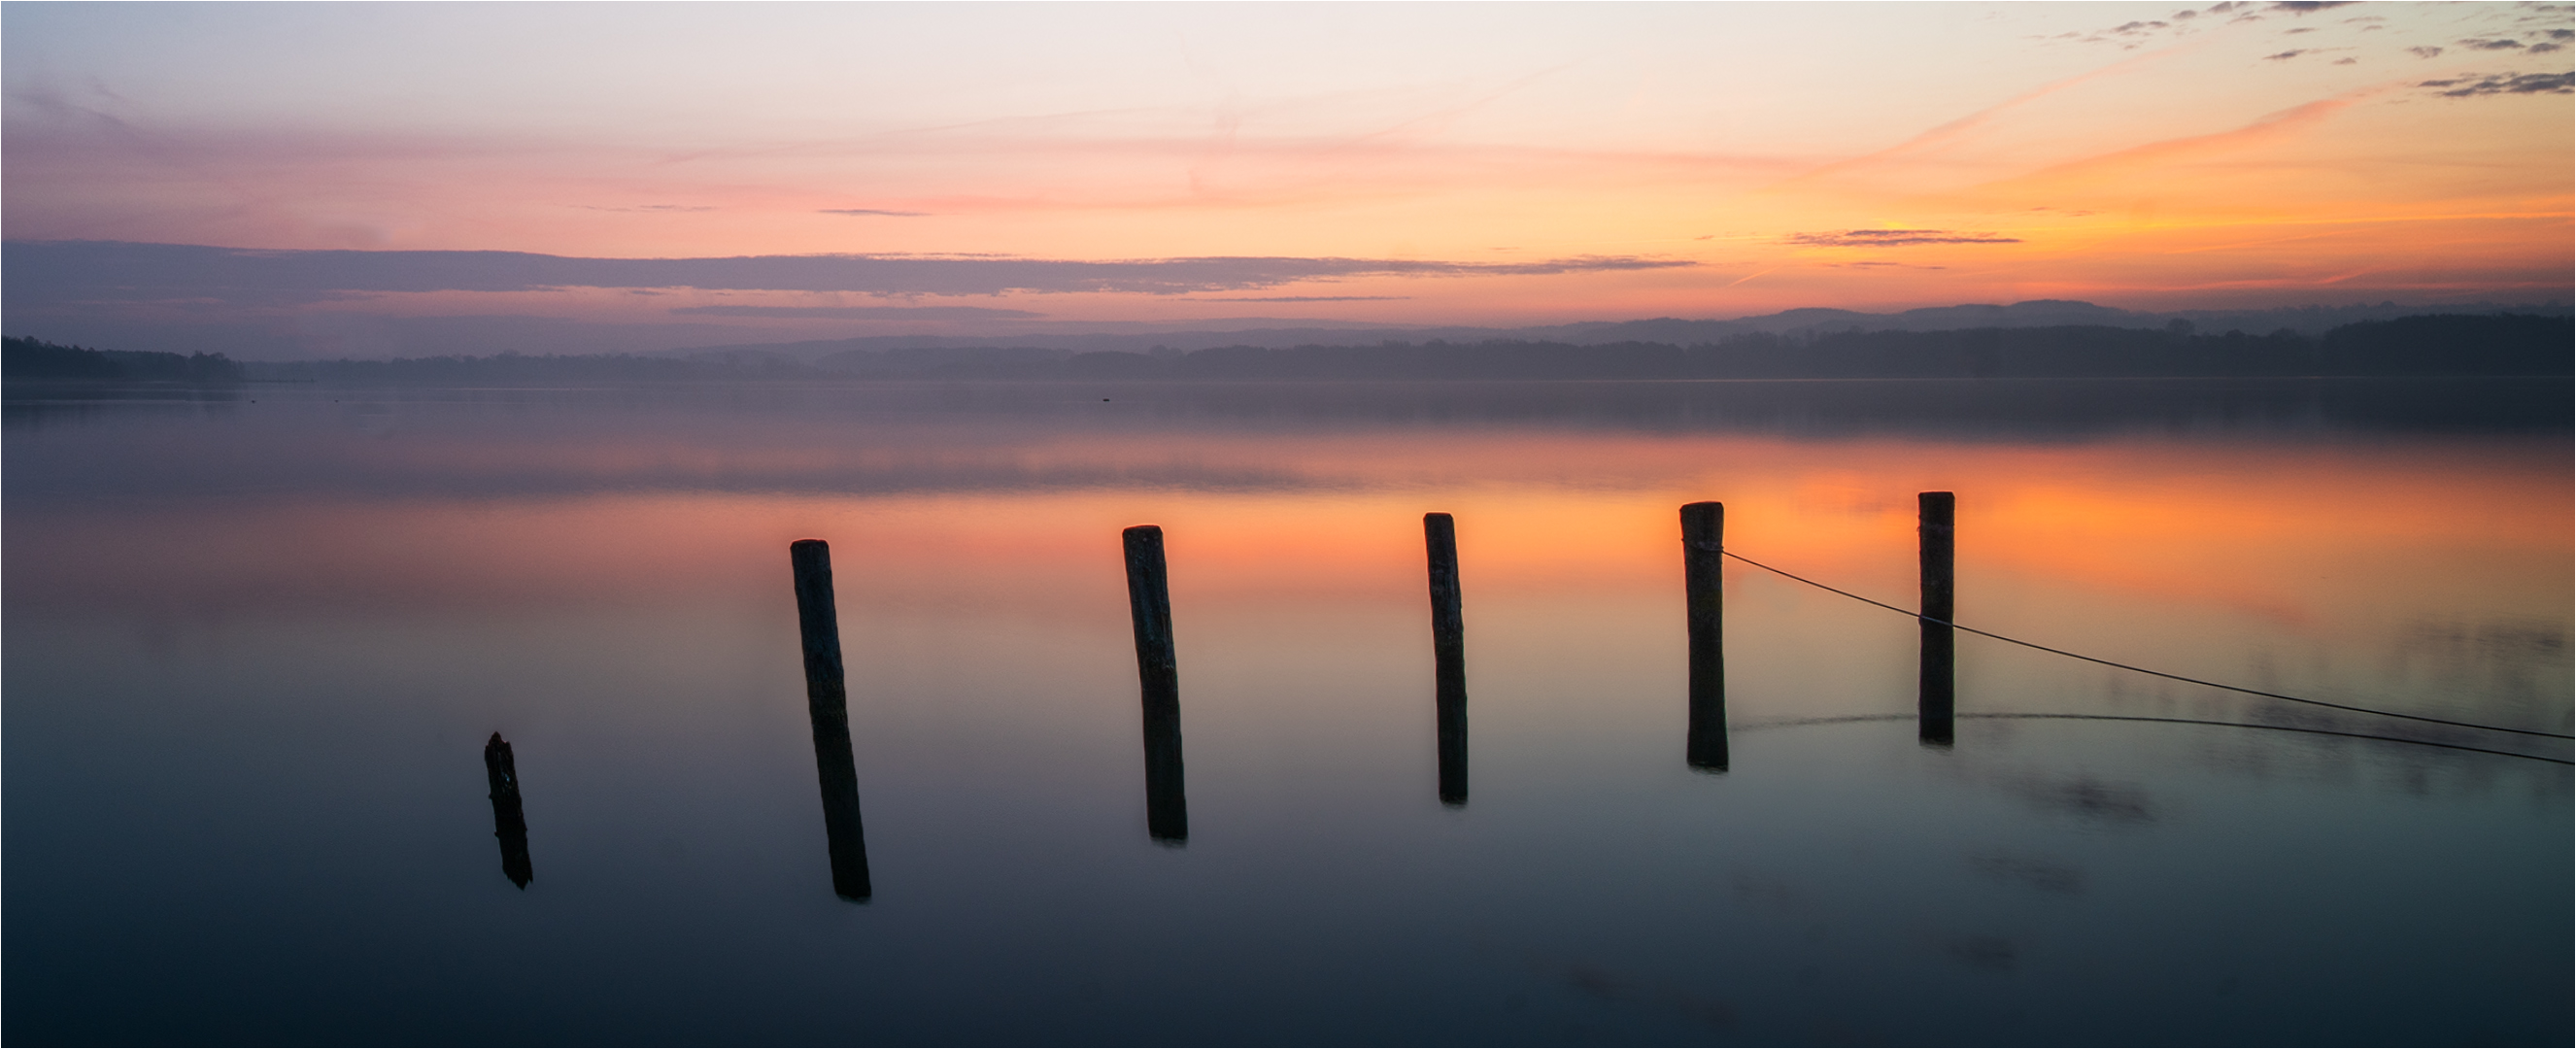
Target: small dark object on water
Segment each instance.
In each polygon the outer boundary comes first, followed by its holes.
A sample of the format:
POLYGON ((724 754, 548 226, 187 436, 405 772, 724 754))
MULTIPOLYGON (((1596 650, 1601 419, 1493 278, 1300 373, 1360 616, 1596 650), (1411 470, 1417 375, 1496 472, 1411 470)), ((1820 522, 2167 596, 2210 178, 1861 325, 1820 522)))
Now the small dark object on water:
POLYGON ((511 745, 495 732, 486 744, 484 754, 490 793, 505 875, 522 890, 532 879, 532 866, 528 850, 527 831, 511 745))

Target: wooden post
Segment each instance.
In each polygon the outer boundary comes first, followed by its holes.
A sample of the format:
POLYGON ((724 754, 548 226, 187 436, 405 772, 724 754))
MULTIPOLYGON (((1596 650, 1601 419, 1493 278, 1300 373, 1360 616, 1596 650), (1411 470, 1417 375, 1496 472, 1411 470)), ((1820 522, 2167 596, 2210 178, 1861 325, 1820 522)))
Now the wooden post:
POLYGON ((1928 746, 1947 747, 1954 742, 1955 675, 1954 650, 1954 493, 1944 491, 1919 493, 1919 535, 1921 590, 1920 614, 1919 741, 1928 746))
POLYGON ((496 731, 487 742, 484 752, 490 799, 493 809, 505 876, 522 889, 532 880, 532 867, 528 849, 527 830, 511 746, 496 731))
POLYGON ((1715 501, 1687 504, 1680 510, 1685 554, 1689 657, 1688 672, 1689 708, 1685 761, 1695 770, 1724 773, 1729 765, 1722 627, 1723 504, 1715 501))
POLYGON ((1149 836, 1172 845, 1186 842, 1188 832, 1174 639, 1161 528, 1152 524, 1126 528, 1122 536, 1142 696, 1149 836))
POLYGON ((1434 512, 1424 516, 1435 662, 1438 789, 1440 803, 1453 807, 1465 806, 1468 795, 1467 718, 1463 660, 1463 622, 1458 559, 1453 518, 1450 514, 1434 512))
POLYGON ((843 898, 860 901, 869 900, 872 890, 862 827, 854 757, 848 719, 845 681, 828 547, 822 539, 802 539, 790 544, 809 703, 809 712, 835 892, 843 898))

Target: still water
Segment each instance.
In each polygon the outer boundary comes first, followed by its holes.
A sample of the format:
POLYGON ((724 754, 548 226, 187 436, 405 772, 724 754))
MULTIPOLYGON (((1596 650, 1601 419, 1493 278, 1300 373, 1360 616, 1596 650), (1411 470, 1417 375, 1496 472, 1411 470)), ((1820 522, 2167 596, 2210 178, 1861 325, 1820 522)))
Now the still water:
POLYGON ((2127 663, 2352 705, 2557 733, 2570 731, 2571 460, 2564 380, 2548 383, 1877 383, 1254 386, 925 385, 564 390, 257 388, 203 399, 11 389, 5 443, 5 1039, 32 1042, 2568 1043, 2571 1037, 2571 783, 2567 743, 2301 708, 1960 636, 1955 746, 1917 743, 1915 622, 1733 562, 1724 575, 1731 767, 1716 775, 1684 763, 1687 664, 1678 506, 1723 500, 1730 551, 1912 608, 1916 492, 1956 491, 1960 623, 2127 663), (788 543, 830 541, 873 898, 835 896, 806 711, 788 543), (1152 522, 1166 534, 1186 762, 1187 842, 1149 837, 1121 527, 1152 522), (1466 804, 1439 798, 1422 514, 1456 516, 1471 732, 1466 804), (496 730, 514 746, 534 880, 505 878, 481 751, 496 730), (2051 713, 2226 721, 2269 728, 1992 716, 2051 713))

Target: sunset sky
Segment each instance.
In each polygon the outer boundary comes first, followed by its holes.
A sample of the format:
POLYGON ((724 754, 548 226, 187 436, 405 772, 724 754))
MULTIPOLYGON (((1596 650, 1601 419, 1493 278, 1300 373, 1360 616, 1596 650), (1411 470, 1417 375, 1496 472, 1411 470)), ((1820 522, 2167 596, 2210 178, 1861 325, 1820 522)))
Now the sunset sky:
POLYGON ((2571 292, 2572 12, 2569 4, 1694 4, 92 5, 13 2, 0 9, 8 333, 179 350, 191 331, 303 339, 301 352, 370 353, 366 332, 432 318, 615 333, 642 348, 883 334, 969 334, 1334 323, 1518 325, 1663 316, 1719 319, 1812 305, 1871 310, 2058 297, 2147 310, 2373 302, 2564 302, 2571 292))

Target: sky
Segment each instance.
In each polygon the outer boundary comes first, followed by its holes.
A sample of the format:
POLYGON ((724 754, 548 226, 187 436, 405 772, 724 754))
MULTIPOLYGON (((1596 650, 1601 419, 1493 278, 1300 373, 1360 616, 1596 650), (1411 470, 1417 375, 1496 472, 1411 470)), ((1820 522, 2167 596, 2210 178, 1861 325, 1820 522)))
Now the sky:
POLYGON ((2568 4, 2215 3, 1271 4, 50 4, 0 5, 0 256, 8 333, 141 349, 211 346, 254 357, 548 349, 653 348, 856 336, 1353 325, 1523 325, 1651 317, 1726 318, 1815 306, 1870 310, 2063 298, 2155 311, 2373 302, 2566 302, 2572 290, 2576 13, 2568 4))

